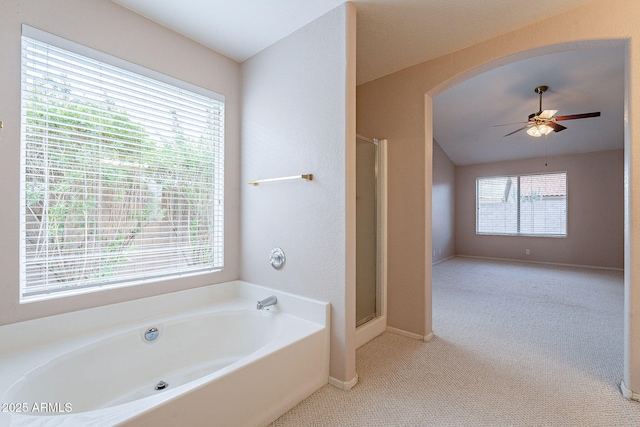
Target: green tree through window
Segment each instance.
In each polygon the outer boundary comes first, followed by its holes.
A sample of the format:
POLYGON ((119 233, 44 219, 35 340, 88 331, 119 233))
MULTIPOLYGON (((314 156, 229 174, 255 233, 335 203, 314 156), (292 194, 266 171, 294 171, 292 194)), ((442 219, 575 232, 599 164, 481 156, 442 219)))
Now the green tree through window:
POLYGON ((23 219, 24 247, 22 257, 23 297, 66 290, 125 283, 222 268, 223 142, 223 102, 187 92, 68 52, 40 42, 23 38, 23 219))

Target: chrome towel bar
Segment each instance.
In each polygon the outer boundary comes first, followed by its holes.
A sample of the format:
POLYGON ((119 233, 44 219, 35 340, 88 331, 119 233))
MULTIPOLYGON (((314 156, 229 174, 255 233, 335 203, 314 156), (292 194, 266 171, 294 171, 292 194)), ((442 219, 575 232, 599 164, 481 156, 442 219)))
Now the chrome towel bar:
POLYGON ((284 177, 264 179, 251 181, 248 184, 255 186, 257 186, 261 183, 281 181, 297 179, 302 179, 310 181, 313 180, 313 174, 300 174, 302 175, 297 175, 284 177))

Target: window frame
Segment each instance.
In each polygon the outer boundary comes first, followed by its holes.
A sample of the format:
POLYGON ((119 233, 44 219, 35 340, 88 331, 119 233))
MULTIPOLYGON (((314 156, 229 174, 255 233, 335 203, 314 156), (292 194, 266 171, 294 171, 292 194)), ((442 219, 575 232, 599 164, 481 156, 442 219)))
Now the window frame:
POLYGON ((568 174, 566 170, 559 170, 561 171, 528 173, 508 174, 486 176, 476 177, 476 193, 475 197, 476 205, 476 235, 493 236, 531 237, 556 238, 567 238, 569 229, 569 213, 568 174), (520 232, 521 222, 521 196, 520 183, 522 177, 528 177, 544 175, 555 175, 558 174, 564 174, 565 184, 564 232, 564 234, 558 233, 534 233, 520 232), (494 178, 517 178, 516 189, 517 194, 516 198, 517 202, 516 211, 517 211, 516 226, 518 231, 514 233, 506 232, 502 233, 493 231, 480 231, 480 199, 479 189, 480 181, 484 179, 490 179, 494 178))
MULTIPOLYGON (((49 292, 41 292, 29 293, 25 290, 26 286, 24 268, 25 258, 26 232, 24 223, 25 197, 25 169, 24 160, 21 160, 20 177, 20 213, 20 254, 19 258, 20 272, 20 303, 24 303, 111 289, 182 278, 194 275, 218 272, 224 270, 224 262, 225 242, 224 235, 225 221, 224 217, 225 209, 224 197, 225 179, 225 141, 224 124, 225 96, 218 93, 130 62, 23 24, 22 29, 22 36, 101 62, 158 82, 170 85, 217 101, 222 104, 222 133, 220 146, 221 152, 217 161, 222 165, 222 169, 217 172, 220 181, 217 185, 221 192, 221 205, 218 209, 221 219, 212 219, 214 228, 223 231, 219 234, 220 247, 220 264, 197 270, 166 274, 153 275, 137 279, 129 279, 122 281, 113 281, 107 284, 97 283, 87 286, 77 286, 70 289, 62 289, 49 292)), ((24 156, 25 108, 23 104, 21 112, 22 131, 20 141, 21 157, 24 156)))

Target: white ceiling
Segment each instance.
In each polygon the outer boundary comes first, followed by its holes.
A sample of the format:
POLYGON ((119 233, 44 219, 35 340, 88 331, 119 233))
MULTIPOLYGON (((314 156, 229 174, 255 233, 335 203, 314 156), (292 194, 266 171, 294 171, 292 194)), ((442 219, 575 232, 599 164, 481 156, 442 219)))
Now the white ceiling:
MULTIPOLYGON (((456 165, 620 148, 623 143, 623 52, 621 48, 589 50, 545 56, 501 67, 467 81, 434 98, 434 136, 456 165), (543 100, 543 108, 559 110, 558 115, 602 111, 602 117, 562 122, 568 129, 536 140, 523 132, 505 138, 501 137, 518 126, 493 128, 494 124, 525 121, 530 113, 537 111, 538 96, 533 89, 541 84, 550 87, 543 100)), ((531 0, 353 0, 357 13, 357 80, 360 84, 500 35, 589 3, 595 0, 536 0, 533 8, 531 0)), ((338 0, 111 0, 239 62, 243 61, 344 2, 338 0)))
POLYGON ((344 0, 182 0, 113 0, 113 1, 196 41, 238 62, 242 62, 260 51, 326 13, 344 2, 344 0))
MULTIPOLYGON (((594 2, 593 0, 520 0, 353 0, 357 13, 357 82, 360 84, 514 30, 582 5, 594 2)), ((239 62, 243 61, 346 1, 339 0, 112 0, 117 3, 161 24, 239 62)))

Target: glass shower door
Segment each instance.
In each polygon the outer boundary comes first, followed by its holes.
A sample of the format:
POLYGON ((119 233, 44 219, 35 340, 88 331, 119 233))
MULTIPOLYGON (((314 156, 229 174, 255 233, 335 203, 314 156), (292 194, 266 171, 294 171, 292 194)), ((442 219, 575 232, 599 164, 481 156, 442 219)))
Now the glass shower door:
POLYGON ((377 279, 376 275, 377 265, 377 187, 376 182, 377 146, 375 140, 371 141, 364 138, 358 137, 356 141, 356 326, 359 326, 377 317, 377 279))

